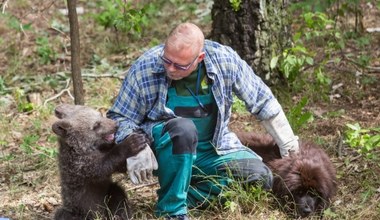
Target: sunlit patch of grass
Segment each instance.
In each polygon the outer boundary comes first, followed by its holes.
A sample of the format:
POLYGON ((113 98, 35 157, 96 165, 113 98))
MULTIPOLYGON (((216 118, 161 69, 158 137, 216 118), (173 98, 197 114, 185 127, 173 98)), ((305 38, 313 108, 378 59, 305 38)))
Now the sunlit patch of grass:
POLYGON ((87 94, 86 104, 90 106, 92 106, 96 108, 106 108, 106 109, 110 108, 114 101, 118 93, 121 86, 122 81, 120 80, 108 78, 104 78, 102 79, 97 79, 88 84, 86 87, 88 87, 87 91, 90 91, 87 94))
POLYGON ((0 206, 4 208, 4 212, 17 213, 9 216, 18 219, 27 219, 26 216, 31 216, 31 210, 36 207, 30 207, 29 201, 19 200, 21 198, 29 195, 31 191, 37 190, 41 192, 48 188, 52 187, 51 179, 57 176, 57 171, 55 157, 57 150, 56 143, 45 140, 49 138, 50 126, 46 122, 46 118, 50 115, 51 111, 47 110, 35 111, 28 114, 18 114, 15 118, 13 112, 17 109, 9 109, 8 114, 2 114, 0 121, 0 128, 2 131, 0 135, 1 140, 0 144, 1 148, 0 164, 2 187, 7 188, 6 193, 2 194, 2 199, 0 206), (18 201, 16 206, 12 206, 13 200, 18 201), (11 207, 5 208, 5 203, 11 207))
POLYGON ((286 219, 286 215, 284 213, 280 212, 277 206, 277 202, 273 195, 268 191, 264 190, 260 185, 251 185, 243 184, 238 181, 233 181, 228 186, 224 187, 222 193, 217 200, 213 201, 210 206, 205 210, 191 210, 190 213, 195 219, 209 219, 211 215, 217 219, 286 219))

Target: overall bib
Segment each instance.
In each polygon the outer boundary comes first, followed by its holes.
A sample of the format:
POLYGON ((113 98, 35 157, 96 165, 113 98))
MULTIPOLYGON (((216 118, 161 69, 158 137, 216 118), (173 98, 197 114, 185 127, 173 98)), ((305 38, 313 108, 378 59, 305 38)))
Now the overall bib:
POLYGON ((262 164, 261 160, 254 154, 249 151, 241 151, 224 155, 218 155, 214 147, 211 142, 214 132, 217 119, 217 106, 210 88, 208 94, 199 95, 200 79, 200 71, 201 67, 198 68, 196 92, 187 87, 191 96, 182 96, 178 95, 174 87, 170 87, 168 91, 167 107, 173 110, 177 115, 191 120, 194 124, 196 128, 198 136, 198 142, 196 148, 196 152, 188 150, 178 154, 173 151, 173 143, 169 132, 163 132, 166 123, 161 123, 153 128, 154 148, 159 167, 156 173, 159 179, 160 187, 158 191, 158 200, 156 211, 156 216, 174 215, 187 214, 187 208, 200 207, 207 207, 214 200, 218 198, 224 186, 226 186, 233 180, 228 176, 229 171, 225 164, 231 161, 239 160, 243 161, 247 159, 256 161, 262 164))

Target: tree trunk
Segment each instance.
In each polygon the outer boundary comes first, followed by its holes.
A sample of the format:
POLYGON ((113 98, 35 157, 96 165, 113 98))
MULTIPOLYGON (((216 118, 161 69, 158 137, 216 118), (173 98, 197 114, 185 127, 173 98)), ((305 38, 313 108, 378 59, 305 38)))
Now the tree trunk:
POLYGON ((84 95, 82 79, 80 65, 80 51, 79 28, 77 15, 76 8, 76 0, 67 0, 68 8, 68 12, 70 27, 71 50, 71 61, 72 79, 73 83, 74 91, 75 104, 84 105, 84 95))
POLYGON ((212 16, 212 30, 210 38, 221 43, 231 46, 255 71, 255 73, 268 82, 275 83, 278 79, 279 75, 274 72, 270 69, 270 65, 271 57, 281 54, 284 48, 290 45, 290 36, 288 26, 285 18, 286 14, 285 8, 287 0, 280 1, 276 0, 272 1, 268 0, 241 0, 239 9, 235 11, 232 7, 230 0, 220 0, 214 2, 211 14, 212 16))

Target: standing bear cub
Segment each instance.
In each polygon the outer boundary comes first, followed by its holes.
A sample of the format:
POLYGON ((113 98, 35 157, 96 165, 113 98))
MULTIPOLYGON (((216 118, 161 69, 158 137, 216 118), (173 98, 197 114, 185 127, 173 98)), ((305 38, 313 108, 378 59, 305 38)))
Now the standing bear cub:
POLYGON ((119 144, 114 144, 114 134, 117 128, 116 122, 101 116, 101 113, 89 107, 76 105, 63 104, 55 108, 55 115, 60 119, 52 125, 52 129, 59 137, 59 151, 58 160, 61 183, 61 188, 62 206, 55 213, 54 219, 59 220, 108 219, 127 219, 131 218, 131 210, 128 204, 127 197, 122 188, 111 180, 112 173, 119 171, 126 172, 126 158, 133 156, 140 152, 144 148, 147 136, 141 132, 132 133, 129 137, 119 144))

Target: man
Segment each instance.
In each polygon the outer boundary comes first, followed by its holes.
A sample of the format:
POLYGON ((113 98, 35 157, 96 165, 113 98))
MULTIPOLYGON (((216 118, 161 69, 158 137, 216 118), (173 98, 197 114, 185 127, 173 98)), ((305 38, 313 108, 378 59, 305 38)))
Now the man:
POLYGON ((155 157, 158 163, 157 174, 160 186, 155 214, 170 219, 187 219, 188 208, 205 207, 219 196, 224 186, 235 180, 248 184, 260 184, 268 190, 272 186, 272 173, 263 163, 260 157, 240 143, 235 134, 229 131, 228 126, 234 94, 245 102, 248 111, 257 117, 279 146, 283 157, 298 151, 298 138, 293 133, 280 105, 270 90, 245 62, 231 48, 209 40, 205 40, 202 31, 193 23, 183 23, 173 29, 163 45, 156 46, 147 51, 132 65, 127 74, 115 103, 107 115, 118 122, 119 128, 116 134, 116 142, 120 142, 133 132, 145 131, 153 142, 146 141, 150 146, 132 159, 127 160, 128 169, 132 182, 139 183, 149 178, 151 171, 156 168, 155 157), (144 167, 144 163, 149 163, 149 167, 144 167))

